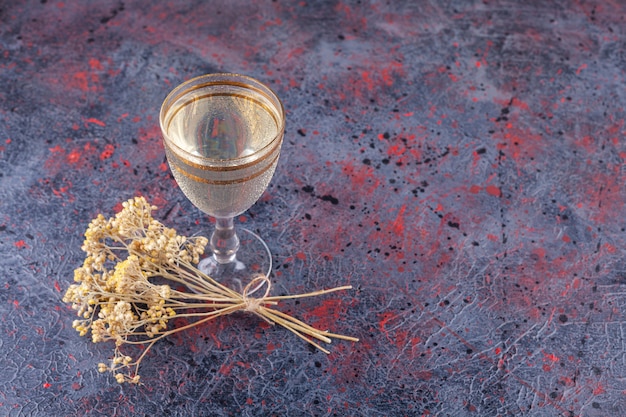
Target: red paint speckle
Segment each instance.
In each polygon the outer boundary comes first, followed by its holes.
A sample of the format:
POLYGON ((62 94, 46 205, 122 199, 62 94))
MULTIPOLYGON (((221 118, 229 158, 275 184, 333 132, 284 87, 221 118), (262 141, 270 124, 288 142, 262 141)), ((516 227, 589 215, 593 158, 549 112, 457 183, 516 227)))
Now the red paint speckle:
POLYGON ((336 325, 337 321, 340 320, 345 312, 346 306, 343 305, 342 300, 338 299, 327 299, 322 302, 315 308, 306 314, 305 320, 310 320, 312 325, 320 329, 328 329, 336 325))
POLYGON ((43 385, 43 387, 47 389, 51 387, 51 384, 47 382, 46 381, 43 385))
POLYGON ((98 70, 102 70, 103 68, 101 63, 98 59, 92 58, 89 60, 89 64, 91 68, 91 69, 98 70))
POLYGON ((26 244, 24 240, 20 240, 14 243, 14 245, 18 248, 22 249, 30 247, 26 244))
POLYGON ((547 361, 554 362, 558 362, 559 360, 559 359, 556 355, 549 353, 543 352, 544 356, 547 361))
POLYGON ((403 146, 397 145, 393 145, 387 150, 387 154, 390 156, 394 156, 398 157, 400 156, 406 152, 406 148, 403 146))
POLYGON ((536 257, 540 259, 544 259, 546 255, 546 250, 543 248, 537 248, 532 251, 532 252, 536 257))
POLYGON ((381 75, 384 83, 388 86, 392 86, 393 84, 393 76, 392 74, 393 68, 385 68, 381 71, 381 75))
POLYGON ((380 183, 380 180, 375 175, 374 169, 370 166, 362 165, 355 166, 352 162, 342 163, 342 173, 350 177, 352 189, 358 189, 365 194, 370 194, 376 190, 380 183))
POLYGON ((66 85, 77 88, 84 92, 96 92, 100 89, 97 85, 99 82, 99 78, 97 74, 89 73, 85 71, 80 71, 73 74, 71 78, 66 79, 66 85))
POLYGON ((56 147, 50 148, 49 147, 49 151, 53 153, 64 153, 64 149, 59 145, 54 146, 56 147))
POLYGON ((266 347, 266 349, 268 353, 272 352, 278 348, 279 346, 280 348, 280 344, 275 343, 271 342, 269 342, 266 347))
POLYGON ((98 119, 94 118, 89 118, 85 120, 86 123, 90 123, 95 124, 102 127, 106 126, 105 122, 102 121, 98 119))
POLYGON ((593 394, 595 395, 599 395, 605 393, 606 391, 602 385, 598 384, 593 390, 593 394))
POLYGON ((67 158, 68 162, 75 164, 76 163, 80 161, 81 155, 80 151, 78 149, 74 149, 68 154, 67 158))
POLYGON ((485 190, 486 190, 487 193, 493 196, 500 197, 501 197, 501 193, 502 195, 500 188, 494 185, 488 185, 485 190))
POLYGON ((371 79, 370 74, 368 71, 363 71, 361 74, 363 80, 368 90, 371 91, 374 89, 374 81, 371 79))
POLYGON ((226 376, 230 374, 232 369, 233 368, 235 364, 233 363, 227 364, 229 363, 224 363, 220 368, 218 372, 222 375, 224 375, 226 376))
POLYGON ((405 229, 404 218, 404 214, 406 210, 406 205, 403 205, 400 209, 397 216, 396 217, 392 224, 392 228, 391 229, 395 235, 400 236, 404 234, 405 229))
POLYGON ((111 144, 107 144, 105 147, 104 151, 100 154, 100 159, 103 160, 111 158, 111 157, 113 154, 115 149, 113 145, 111 144))

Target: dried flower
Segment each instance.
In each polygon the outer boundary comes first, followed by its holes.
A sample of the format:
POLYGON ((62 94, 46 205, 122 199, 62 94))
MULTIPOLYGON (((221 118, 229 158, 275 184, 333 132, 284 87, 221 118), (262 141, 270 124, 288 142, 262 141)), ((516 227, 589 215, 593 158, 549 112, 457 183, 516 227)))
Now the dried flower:
POLYGON ((318 330, 293 317, 272 308, 280 300, 315 296, 351 288, 347 286, 290 296, 270 296, 271 283, 266 276, 257 276, 239 293, 219 283, 196 268, 207 242, 207 238, 181 236, 152 217, 151 213, 155 208, 142 197, 136 197, 123 203, 123 209, 114 217, 107 220, 100 213, 88 226, 82 248, 86 255, 83 265, 74 271, 74 283, 67 289, 63 301, 71 304, 80 319, 74 320, 73 327, 83 336, 90 332, 93 343, 111 341, 115 343, 114 356, 109 364, 98 363, 98 372, 112 372, 117 382, 139 383, 138 367, 146 353, 158 340, 171 334, 236 311, 247 311, 258 315, 269 322, 281 325, 324 352, 329 352, 311 339, 317 339, 330 344, 332 338, 354 341, 359 339, 318 330), (124 345, 148 344, 147 349, 136 359, 121 352, 124 345), (170 320, 175 317, 194 319, 190 324, 169 328, 170 320), (251 296, 264 286, 266 291, 260 298, 251 296), (190 292, 175 290, 182 285, 188 288, 190 292))

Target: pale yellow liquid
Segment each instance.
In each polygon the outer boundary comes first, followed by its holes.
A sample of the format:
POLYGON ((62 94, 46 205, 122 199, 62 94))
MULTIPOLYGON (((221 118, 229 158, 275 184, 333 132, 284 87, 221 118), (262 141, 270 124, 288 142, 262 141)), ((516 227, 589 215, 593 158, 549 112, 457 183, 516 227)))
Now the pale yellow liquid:
POLYGON ((215 217, 231 217, 242 213, 257 201, 268 185, 276 168, 282 137, 272 143, 279 133, 279 125, 267 106, 254 99, 233 94, 203 96, 199 90, 196 97, 172 108, 173 115, 167 126, 168 137, 177 146, 193 156, 185 155, 173 146, 166 146, 166 154, 176 180, 182 190, 192 203, 206 213, 215 217))

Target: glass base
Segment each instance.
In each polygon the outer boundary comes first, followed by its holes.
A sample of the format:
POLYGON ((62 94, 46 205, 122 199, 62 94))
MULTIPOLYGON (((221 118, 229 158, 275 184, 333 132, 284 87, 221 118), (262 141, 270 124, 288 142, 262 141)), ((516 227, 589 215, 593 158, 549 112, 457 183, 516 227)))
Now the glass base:
POLYGON ((197 266, 201 271, 222 284, 228 284, 235 285, 234 289, 242 290, 254 277, 260 274, 269 278, 272 268, 272 258, 269 248, 262 238, 255 233, 247 229, 238 227, 237 232, 240 242, 234 261, 227 263, 219 263, 212 253, 206 253, 204 258, 200 260, 197 266))

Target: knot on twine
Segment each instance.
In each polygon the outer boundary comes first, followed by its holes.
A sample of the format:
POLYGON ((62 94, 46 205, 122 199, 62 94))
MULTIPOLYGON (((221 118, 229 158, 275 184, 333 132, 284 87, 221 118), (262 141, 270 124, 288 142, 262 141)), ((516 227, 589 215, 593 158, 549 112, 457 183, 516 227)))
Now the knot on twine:
POLYGON ((242 297, 244 306, 243 310, 248 312, 257 313, 259 308, 266 298, 269 296, 271 288, 271 281, 266 275, 258 274, 245 286, 242 292, 242 297), (250 297, 264 286, 266 286, 264 294, 260 297, 250 297))

